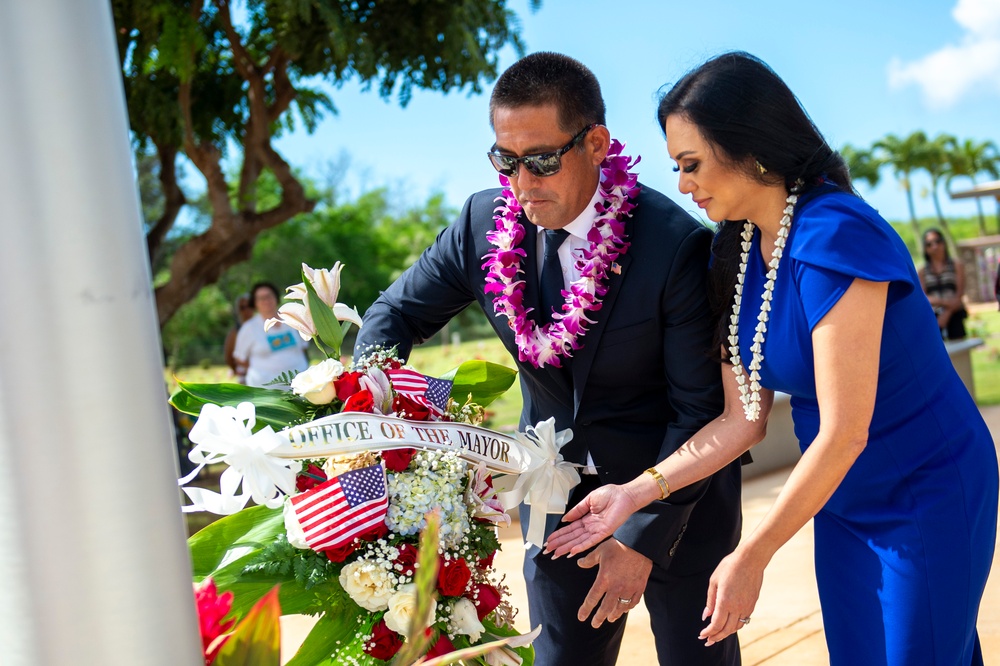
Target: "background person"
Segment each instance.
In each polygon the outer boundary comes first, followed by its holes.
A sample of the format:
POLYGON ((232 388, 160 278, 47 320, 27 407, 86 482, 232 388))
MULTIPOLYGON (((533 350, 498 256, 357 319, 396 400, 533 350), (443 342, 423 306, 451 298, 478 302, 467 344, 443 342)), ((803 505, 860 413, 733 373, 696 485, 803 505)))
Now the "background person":
POLYGON ((942 336, 945 340, 957 340, 966 338, 964 322, 968 315, 962 300, 965 284, 964 266, 959 262, 954 261, 951 257, 943 234, 938 229, 929 229, 922 235, 925 264, 918 272, 923 290, 935 313, 942 336))
POLYGON ((305 351, 308 344, 295 329, 279 322, 267 331, 264 330, 264 322, 277 316, 279 297, 278 289, 269 282, 259 282, 252 287, 250 293, 250 304, 257 312, 241 326, 237 336, 233 356, 236 361, 246 366, 246 382, 247 386, 276 388, 280 385, 268 385, 272 380, 285 372, 302 371, 308 368, 308 361, 305 351))
MULTIPOLYGON (((761 588, 764 570, 776 550, 814 516, 816 576, 832 665, 983 664, 975 622, 994 551, 998 494, 997 455, 988 429, 946 353, 905 244, 883 219, 852 191, 845 163, 827 144, 785 84, 764 63, 744 53, 729 53, 710 60, 684 77, 662 99, 658 110, 670 154, 681 172, 679 186, 720 226, 711 278, 721 292, 720 342, 732 364, 723 367, 726 407, 722 415, 657 468, 671 489, 684 487, 742 453, 746 441, 725 436, 733 421, 767 420, 775 389, 791 394, 792 416, 803 453, 767 516, 716 569, 708 589, 706 614, 713 618, 701 635, 709 645, 748 623, 761 588)), ((560 555, 595 543, 662 492, 653 476, 645 473, 626 485, 601 487, 566 516, 577 523, 551 536, 546 548, 560 555)))
MULTIPOLYGON (((714 321, 708 309, 705 279, 711 233, 661 194, 645 186, 625 201, 601 194, 602 164, 612 145, 599 85, 593 74, 579 62, 555 53, 533 53, 514 64, 499 77, 490 100, 490 118, 496 140, 488 157, 510 186, 498 212, 498 188, 471 195, 460 215, 433 244, 367 311, 355 349, 356 358, 371 344, 397 345, 402 358, 474 301, 487 313, 500 340, 517 361, 523 396, 522 429, 554 416, 557 429, 573 428, 573 439, 560 451, 567 460, 587 467, 569 501, 575 502, 603 484, 626 481, 667 456, 720 411, 722 396, 718 368, 709 357, 714 321), (622 235, 629 246, 612 260, 579 260, 602 241, 600 229, 622 235), (601 307, 587 310, 586 332, 574 335, 568 327, 576 299, 596 293, 601 307), (614 225, 597 219, 606 205, 614 208, 614 225), (503 274, 512 282, 497 293, 486 289, 499 286, 503 274), (598 270, 594 279, 583 277, 583 270, 598 270), (560 329, 573 343, 562 345, 560 329)), ((735 546, 741 527, 739 462, 675 494, 670 503, 655 502, 633 516, 578 563, 543 555, 536 546, 526 552, 524 567, 531 625, 543 625, 534 644, 538 666, 615 665, 625 623, 622 617, 644 593, 661 665, 739 664, 739 651, 735 635, 706 650, 697 639, 705 591, 713 565, 735 546)), ((624 158, 615 158, 604 187, 630 182, 624 158)), ((548 528, 553 529, 561 516, 549 515, 548 528)))
POLYGON ((245 385, 246 366, 235 358, 233 354, 235 347, 237 334, 242 324, 252 317, 254 313, 254 309, 250 302, 249 294, 241 294, 235 299, 233 308, 234 324, 227 334, 224 343, 224 359, 237 383, 245 385))

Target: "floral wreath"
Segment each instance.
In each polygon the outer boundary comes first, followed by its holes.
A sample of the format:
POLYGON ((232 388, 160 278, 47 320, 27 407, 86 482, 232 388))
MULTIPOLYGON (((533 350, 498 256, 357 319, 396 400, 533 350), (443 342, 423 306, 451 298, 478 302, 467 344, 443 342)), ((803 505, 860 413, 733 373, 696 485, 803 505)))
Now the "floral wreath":
POLYGON ((625 144, 613 139, 606 157, 601 166, 602 172, 599 191, 602 200, 595 205, 598 215, 588 235, 590 245, 575 263, 582 276, 562 292, 565 300, 560 312, 554 312, 552 322, 541 327, 531 319, 523 305, 524 280, 518 277, 522 273, 521 260, 527 253, 518 246, 525 236, 524 226, 517 221, 523 210, 509 186, 509 179, 500 175, 500 182, 505 188, 497 200, 504 203, 495 209, 496 230, 487 233, 487 239, 495 248, 484 255, 482 268, 487 270, 485 293, 497 295, 493 298, 494 312, 507 317, 519 351, 519 360, 529 362, 537 368, 547 365, 562 367, 562 357, 571 357, 573 351, 582 348, 581 337, 585 335, 588 325, 596 323, 586 315, 599 310, 608 288, 609 272, 620 273, 620 268, 614 263, 618 257, 626 253, 630 244, 626 240, 624 217, 630 217, 640 188, 637 183, 638 175, 630 170, 642 159, 621 154, 625 144))

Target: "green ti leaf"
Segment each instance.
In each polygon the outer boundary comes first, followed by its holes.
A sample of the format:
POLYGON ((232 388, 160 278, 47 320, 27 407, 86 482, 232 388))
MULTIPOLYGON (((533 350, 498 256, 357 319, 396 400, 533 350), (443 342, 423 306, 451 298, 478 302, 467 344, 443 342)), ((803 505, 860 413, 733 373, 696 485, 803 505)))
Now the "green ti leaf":
POLYGON ((331 306, 326 305, 319 297, 314 287, 303 272, 303 280, 307 293, 307 304, 319 338, 324 344, 333 349, 333 358, 339 358, 342 344, 346 331, 334 314, 331 306))
POLYGON ((516 378, 517 371, 501 365, 481 360, 472 360, 464 362, 458 367, 443 375, 441 379, 450 380, 454 383, 451 392, 451 398, 461 405, 465 403, 470 397, 473 402, 485 407, 505 393, 513 384, 516 378))
POLYGON ((210 575, 220 591, 234 592, 233 615, 240 617, 277 584, 281 582, 280 597, 281 605, 288 614, 302 613, 314 609, 316 592, 286 575, 268 575, 244 572, 245 567, 267 547, 271 545, 279 534, 285 534, 283 511, 257 505, 213 522, 189 538, 188 543, 193 565, 193 575, 197 582, 210 575))
POLYGON ((280 627, 279 620, 282 611, 278 599, 278 588, 274 587, 260 599, 238 624, 230 637, 221 648, 213 664, 217 666, 280 666, 280 627))
POLYGON ((310 632, 294 656, 285 666, 313 666, 322 662, 327 659, 338 650, 339 646, 351 643, 352 637, 360 629, 355 615, 347 613, 336 613, 328 612, 322 616, 310 632))
POLYGON ((223 383, 222 384, 192 383, 178 381, 178 390, 171 396, 170 403, 183 413, 199 416, 202 406, 209 403, 234 407, 243 402, 251 402, 255 405, 256 423, 255 431, 269 424, 275 431, 280 430, 292 423, 300 422, 306 417, 308 408, 285 391, 223 383))

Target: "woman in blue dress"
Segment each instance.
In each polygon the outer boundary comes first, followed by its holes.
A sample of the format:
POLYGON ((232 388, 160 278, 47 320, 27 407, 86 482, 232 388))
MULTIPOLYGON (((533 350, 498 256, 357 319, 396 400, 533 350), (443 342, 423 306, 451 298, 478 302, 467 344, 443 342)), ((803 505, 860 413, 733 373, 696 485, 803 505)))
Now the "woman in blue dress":
POLYGON ((707 594, 706 627, 700 636, 710 645, 749 623, 767 565, 776 550, 813 517, 817 578, 831 663, 848 665, 983 664, 975 622, 994 551, 998 496, 997 458, 992 438, 976 406, 950 362, 906 246, 890 226, 853 191, 844 161, 829 147, 786 85, 761 61, 744 53, 727 53, 690 72, 660 100, 659 119, 680 175, 679 188, 721 225, 713 252, 712 277, 720 313, 719 344, 724 359, 725 411, 676 453, 628 484, 602 487, 566 515, 573 522, 551 536, 546 547, 557 555, 578 553, 608 537, 630 513, 720 468, 761 439, 775 390, 790 394, 795 431, 803 454, 766 518, 716 569, 707 594))

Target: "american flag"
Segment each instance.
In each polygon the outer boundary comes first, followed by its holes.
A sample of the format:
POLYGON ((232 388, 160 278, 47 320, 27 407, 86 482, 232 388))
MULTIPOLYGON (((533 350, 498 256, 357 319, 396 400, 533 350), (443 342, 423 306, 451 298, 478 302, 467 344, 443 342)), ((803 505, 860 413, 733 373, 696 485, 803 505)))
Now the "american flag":
POLYGON ((314 550, 322 550, 350 544, 356 536, 365 532, 384 521, 388 505, 388 497, 384 470, 380 464, 346 472, 325 482, 306 492, 293 496, 291 500, 295 514, 305 534, 305 542, 314 550))
POLYGON ((452 386, 451 381, 428 377, 412 370, 402 368, 386 370, 386 373, 390 379, 394 390, 399 394, 403 395, 427 407, 437 416, 443 415, 448 402, 452 386))

